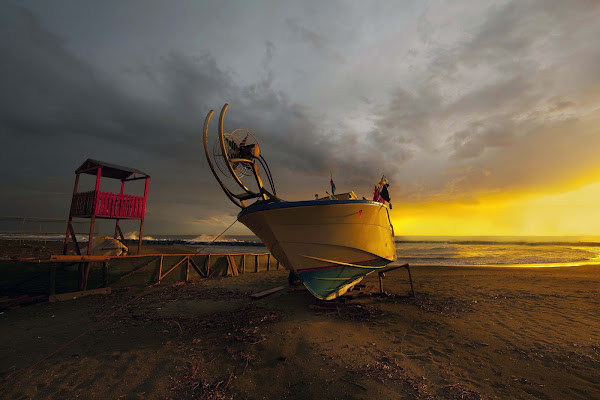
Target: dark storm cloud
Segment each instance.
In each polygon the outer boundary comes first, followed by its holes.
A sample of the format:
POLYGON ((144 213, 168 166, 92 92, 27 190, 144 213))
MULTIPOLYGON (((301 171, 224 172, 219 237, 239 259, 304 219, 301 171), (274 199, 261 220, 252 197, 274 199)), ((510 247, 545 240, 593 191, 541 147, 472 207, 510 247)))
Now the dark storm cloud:
POLYGON ((4 213, 25 215, 33 212, 46 216, 60 216, 66 214, 72 182, 72 171, 87 157, 138 167, 152 174, 150 190, 153 202, 149 203, 149 213, 160 214, 160 204, 197 202, 200 197, 211 198, 213 193, 199 195, 201 184, 207 180, 200 139, 202 122, 209 103, 223 103, 221 96, 240 95, 240 89, 234 87, 228 74, 218 69, 210 55, 196 59, 176 54, 164 58, 158 68, 146 68, 140 72, 150 84, 159 85, 164 99, 150 101, 130 96, 111 78, 100 73, 68 52, 60 38, 43 28, 32 12, 3 3, 0 20, 4 33, 0 39, 0 115, 0 129, 5 155, 2 159, 2 204, 4 213), (37 195, 31 195, 31 188, 37 188, 37 195))
MULTIPOLYGON (((2 92, 0 99, 0 123, 5 135, 30 135, 36 138, 46 138, 50 135, 57 142, 75 137, 80 140, 90 137, 147 152, 156 157, 170 158, 181 152, 185 154, 189 147, 186 142, 199 134, 206 110, 229 99, 232 103, 241 102, 235 99, 247 97, 243 102, 262 102, 263 107, 272 108, 278 99, 269 93, 269 87, 241 87, 234 84, 229 73, 220 69, 211 55, 196 57, 173 53, 165 57, 155 66, 144 66, 137 70, 129 70, 130 74, 138 73, 160 92, 161 99, 147 100, 132 96, 120 89, 117 82, 93 69, 83 61, 68 53, 59 38, 44 29, 29 11, 5 5, 2 15, 3 25, 8 28, 8 35, 3 35, 0 48, 4 62, 0 64, 2 92)), ((290 105, 287 113, 302 118, 290 105)), ((285 106, 276 110, 285 113, 285 106)))
POLYGON ((133 99, 122 92, 115 83, 102 76, 81 60, 68 53, 59 38, 42 28, 36 18, 26 10, 5 5, 2 13, 3 23, 9 32, 0 39, 3 63, 0 64, 0 81, 3 89, 0 95, 0 125, 5 135, 29 135, 33 144, 37 140, 49 140, 75 147, 73 142, 94 139, 116 145, 152 151, 157 138, 173 132, 174 113, 164 110, 158 115, 156 105, 133 99))
MULTIPOLYGON (((293 104, 285 95, 270 88, 272 76, 251 85, 236 84, 232 73, 219 67, 212 55, 192 56, 175 52, 163 57, 156 65, 143 65, 138 68, 129 68, 126 75, 147 85, 149 96, 133 96, 120 86, 118 80, 102 73, 68 52, 61 39, 44 28, 33 14, 25 9, 3 4, 0 18, 6 33, 0 40, 0 86, 0 131, 5 143, 9 142, 15 151, 2 160, 4 170, 24 162, 32 166, 6 178, 5 185, 14 184, 13 192, 25 193, 28 187, 39 187, 41 191, 54 193, 53 210, 47 209, 43 214, 63 215, 66 210, 72 183, 72 172, 85 158, 89 157, 137 167, 151 174, 152 205, 148 207, 155 220, 160 220, 161 208, 166 209, 172 203, 196 205, 200 198, 209 201, 222 198, 221 192, 202 193, 206 187, 216 188, 205 162, 200 139, 205 113, 215 107, 217 115, 222 104, 228 102, 232 105, 225 122, 226 131, 245 126, 257 134, 275 170, 282 170, 284 179, 291 173, 311 173, 348 167, 352 171, 356 160, 361 157, 360 145, 350 137, 338 134, 319 135, 314 119, 303 106, 293 104), (49 173, 64 176, 52 182, 42 178, 49 173)), ((21 213, 41 198, 33 196, 15 212, 21 213)), ((266 44, 265 63, 269 62, 275 47, 271 42, 266 44)), ((9 210, 14 198, 4 198, 4 210, 9 210)), ((215 115, 210 128, 214 138, 217 120, 215 115)), ((208 211, 197 211, 208 216, 208 211)))
POLYGON ((68 22, 57 8, 32 4, 38 15, 4 1, 0 6, 0 58, 0 131, 6 155, 0 163, 3 173, 0 184, 6 194, 0 201, 6 212, 60 216, 67 211, 74 169, 87 157, 136 167, 152 174, 149 211, 156 226, 172 219, 181 224, 223 221, 235 212, 220 192, 204 160, 201 141, 202 126, 208 109, 216 109, 209 132, 215 138, 219 110, 225 102, 231 106, 225 119, 225 131, 243 127, 256 134, 284 199, 311 198, 317 181, 326 185, 332 172, 340 189, 367 190, 384 173, 392 179, 396 198, 419 201, 475 198, 479 194, 525 188, 535 190, 553 179, 568 180, 595 165, 589 150, 599 146, 597 131, 600 58, 597 2, 513 2, 490 6, 478 2, 431 5, 419 18, 410 7, 322 7, 321 3, 274 7, 270 4, 210 3, 180 7, 164 6, 159 2, 139 13, 136 7, 93 4, 97 13, 83 13, 84 5, 70 6, 68 22), (82 30, 87 18, 98 13, 91 30, 82 30), (228 29, 216 21, 214 15, 228 15, 228 29), (561 148, 562 152, 548 151, 549 146, 561 148), (174 12, 163 18, 166 8, 174 12))

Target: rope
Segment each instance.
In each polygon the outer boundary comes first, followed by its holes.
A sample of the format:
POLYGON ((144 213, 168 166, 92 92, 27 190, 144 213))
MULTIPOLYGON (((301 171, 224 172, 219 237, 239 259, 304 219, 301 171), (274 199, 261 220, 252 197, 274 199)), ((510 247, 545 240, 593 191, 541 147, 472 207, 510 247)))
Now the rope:
POLYGON ((45 356, 38 361, 26 368, 16 372, 7 377, 2 383, 3 386, 9 383, 18 377, 26 373, 44 361, 48 359, 52 356, 63 350, 78 339, 85 335, 96 328, 105 321, 113 316, 118 312, 134 301, 142 297, 148 293, 155 285, 151 285, 135 296, 120 307, 114 311, 80 334, 76 336, 61 346, 57 349, 50 353, 45 356))
POLYGON ((235 219, 232 224, 231 224, 221 233, 216 237, 209 243, 202 248, 196 251, 199 253, 201 252, 211 245, 217 240, 224 234, 238 221, 236 217, 236 221, 235 219))
MULTIPOLYGON (((10 375, 1 382, 3 386, 9 383, 18 377, 26 373, 44 361, 63 350, 78 339, 90 332, 96 328, 105 321, 113 316, 131 303, 149 293, 152 288, 158 284, 158 281, 145 289, 111 313, 80 334, 76 336, 55 350, 45 356, 33 364, 26 368, 16 372, 10 375)), ((237 218, 220 234, 208 244, 198 251, 199 253, 212 244, 230 229, 237 221, 237 218)))

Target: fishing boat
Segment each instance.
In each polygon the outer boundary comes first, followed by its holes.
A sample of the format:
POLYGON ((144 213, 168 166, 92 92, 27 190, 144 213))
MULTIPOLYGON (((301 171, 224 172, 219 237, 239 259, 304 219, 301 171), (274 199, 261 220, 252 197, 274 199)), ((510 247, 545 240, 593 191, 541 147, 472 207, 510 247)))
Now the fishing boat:
POLYGON ((223 120, 229 105, 225 104, 221 111, 218 126, 218 137, 210 154, 208 140, 208 127, 214 111, 210 111, 205 119, 203 140, 205 153, 210 169, 228 198, 241 209, 236 218, 248 228, 261 240, 271 253, 290 273, 290 281, 297 277, 314 296, 323 300, 331 300, 343 294, 369 274, 396 260, 393 227, 391 223, 388 206, 379 202, 358 199, 353 192, 329 196, 319 199, 300 201, 285 201, 277 196, 273 179, 266 161, 260 153, 260 148, 254 136, 246 129, 237 129, 228 134, 223 132, 223 120), (243 191, 238 195, 224 183, 223 178, 231 179, 243 191), (260 173, 261 169, 267 178, 269 189, 265 188, 260 173))

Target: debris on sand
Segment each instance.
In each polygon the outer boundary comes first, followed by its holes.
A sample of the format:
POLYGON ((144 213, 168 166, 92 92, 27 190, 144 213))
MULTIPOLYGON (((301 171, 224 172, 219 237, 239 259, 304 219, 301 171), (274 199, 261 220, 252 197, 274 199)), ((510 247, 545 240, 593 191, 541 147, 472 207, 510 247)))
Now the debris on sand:
POLYGON ((207 329, 213 332, 217 332, 223 339, 251 344, 256 344, 265 340, 265 334, 261 332, 261 327, 267 324, 276 322, 283 318, 283 313, 265 309, 252 305, 230 312, 214 314, 207 318, 199 321, 196 326, 201 329, 207 329))
POLYGON ((202 374, 198 374, 198 369, 201 363, 197 363, 193 368, 186 369, 186 372, 178 377, 172 379, 172 385, 171 390, 177 393, 178 397, 185 398, 189 398, 205 400, 230 400, 235 398, 230 392, 230 385, 235 377, 231 372, 227 381, 221 380, 215 383, 211 383, 202 378, 202 374))
POLYGON ((414 300, 413 304, 417 305, 419 308, 426 312, 439 314, 457 319, 461 314, 475 312, 477 303, 477 300, 454 297, 433 296, 429 297, 427 293, 422 293, 414 300))
POLYGON ((186 368, 172 380, 172 389, 180 398, 195 398, 209 400, 220 400, 231 399, 235 397, 231 392, 232 384, 238 376, 244 375, 249 367, 260 357, 255 345, 266 340, 267 336, 264 330, 267 326, 282 319, 285 314, 250 304, 242 308, 229 312, 221 312, 197 319, 187 319, 183 329, 184 335, 191 339, 181 343, 180 347, 187 355, 189 361, 186 368), (227 376, 215 374, 219 370, 227 370, 227 376), (214 354, 214 358, 204 359, 210 353, 214 354), (213 349, 206 353, 206 348, 213 349))
POLYGON ((467 400, 481 400, 485 398, 481 394, 466 388, 463 384, 457 383, 458 384, 449 385, 442 388, 446 395, 444 397, 452 400, 456 399, 467 400))
POLYGON ((350 302, 346 302, 344 298, 339 298, 333 301, 327 301, 315 300, 312 304, 308 305, 310 309, 317 313, 329 315, 339 319, 359 321, 369 321, 375 317, 381 315, 382 313, 378 308, 373 307, 350 302))
POLYGON ((353 366, 346 367, 347 371, 354 374, 358 377, 368 377, 386 385, 394 384, 399 385, 403 391, 410 392, 417 398, 432 399, 436 398, 429 390, 425 377, 410 377, 393 357, 383 356, 379 360, 359 367, 353 366))

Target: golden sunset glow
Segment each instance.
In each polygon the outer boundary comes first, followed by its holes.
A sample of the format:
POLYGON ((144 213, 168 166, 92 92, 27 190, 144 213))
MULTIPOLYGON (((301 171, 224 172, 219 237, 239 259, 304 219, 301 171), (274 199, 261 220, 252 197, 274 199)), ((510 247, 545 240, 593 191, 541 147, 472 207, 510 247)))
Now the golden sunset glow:
MULTIPOLYGON (((394 207, 391 214, 397 236, 597 235, 600 212, 594 202, 600 193, 600 83, 599 2, 500 2, 416 2, 408 7, 401 2, 384 2, 376 7, 363 1, 343 8, 329 4, 315 16, 312 6, 272 7, 212 5, 196 2, 176 17, 178 30, 155 22, 173 10, 166 5, 131 14, 140 19, 133 26, 121 18, 122 8, 100 3, 93 8, 79 3, 71 15, 90 15, 98 26, 114 26, 115 37, 100 29, 81 29, 86 25, 41 2, 0 2, 3 32, 10 41, 0 48, 5 72, 0 111, 0 134, 4 135, 4 175, 0 200, 4 215, 65 218, 71 201, 73 168, 89 157, 146 171, 152 176, 144 233, 158 236, 166 232, 195 235, 217 235, 230 227, 239 210, 224 196, 202 154, 201 131, 206 113, 227 103, 232 106, 223 128, 227 133, 244 127, 255 136, 281 199, 292 201, 326 196, 334 180, 338 193, 353 191, 360 197, 372 198, 373 185, 386 175, 394 207), (225 34, 212 15, 227 13, 231 33, 225 34), (253 39, 241 45, 251 26, 253 39), (146 30, 130 29, 138 24, 146 30)), ((228 233, 248 235, 248 229, 234 225, 228 233)), ((210 147, 216 137, 216 115, 210 130, 210 147)))
POLYGON ((0 0, 0 210, 0 333, 4 339, 0 367, 3 398, 171 398, 312 399, 493 398, 600 399, 600 0, 255 1, 185 0, 164 1, 0 0))
POLYGON ((552 195, 538 196, 515 194, 511 197, 507 194, 483 197, 472 203, 457 203, 399 204, 392 210, 392 219, 397 232, 402 232, 402 235, 453 236, 490 236, 494 235, 509 236, 596 236, 600 230, 600 181, 574 190, 552 195))

